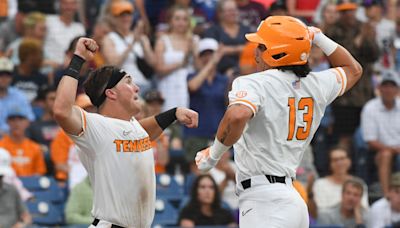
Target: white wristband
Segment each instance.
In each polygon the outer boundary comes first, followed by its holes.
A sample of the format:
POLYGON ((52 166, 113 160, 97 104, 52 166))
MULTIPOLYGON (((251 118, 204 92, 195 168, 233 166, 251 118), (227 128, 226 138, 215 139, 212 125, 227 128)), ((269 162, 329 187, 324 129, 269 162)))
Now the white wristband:
POLYGON ((329 56, 335 51, 338 46, 339 45, 321 32, 317 33, 316 32, 314 39, 313 38, 313 43, 319 47, 324 53, 325 55, 329 56))
POLYGON ((216 138, 215 139, 214 144, 211 146, 210 151, 210 158, 214 160, 219 160, 225 152, 229 150, 231 146, 226 146, 222 143, 216 138))

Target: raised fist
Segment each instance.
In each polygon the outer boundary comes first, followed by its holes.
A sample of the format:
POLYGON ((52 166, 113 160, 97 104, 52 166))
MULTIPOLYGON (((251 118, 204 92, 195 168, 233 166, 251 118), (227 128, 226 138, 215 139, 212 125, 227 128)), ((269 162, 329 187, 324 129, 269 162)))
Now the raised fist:
POLYGON ((74 54, 75 54, 83 58, 87 61, 92 60, 94 56, 95 53, 98 49, 99 48, 97 44, 93 39, 87 38, 80 38, 77 43, 76 46, 74 54))

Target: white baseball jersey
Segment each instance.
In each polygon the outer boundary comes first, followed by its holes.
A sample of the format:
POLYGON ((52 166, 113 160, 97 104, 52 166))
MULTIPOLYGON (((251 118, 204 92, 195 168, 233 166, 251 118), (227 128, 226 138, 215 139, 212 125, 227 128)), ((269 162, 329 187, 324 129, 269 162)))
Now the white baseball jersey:
POLYGON ((155 176, 153 152, 150 139, 147 133, 134 117, 129 121, 105 117, 101 115, 93 113, 88 113, 82 110, 83 133, 79 136, 71 136, 78 148, 79 158, 88 172, 94 195, 94 199, 92 213, 93 217, 124 227, 150 227, 154 216, 155 192, 155 176))
POLYGON ((295 74, 274 69, 240 77, 234 80, 229 96, 230 105, 241 104, 248 106, 253 112, 254 116, 248 123, 241 137, 234 146, 235 154, 235 160, 238 170, 236 179, 240 188, 240 182, 253 176, 268 174, 269 175, 295 177, 296 169, 300 163, 305 149, 309 144, 322 119, 326 106, 332 102, 336 97, 344 93, 347 81, 345 72, 339 67, 320 72, 311 72, 306 78, 298 78, 295 74))

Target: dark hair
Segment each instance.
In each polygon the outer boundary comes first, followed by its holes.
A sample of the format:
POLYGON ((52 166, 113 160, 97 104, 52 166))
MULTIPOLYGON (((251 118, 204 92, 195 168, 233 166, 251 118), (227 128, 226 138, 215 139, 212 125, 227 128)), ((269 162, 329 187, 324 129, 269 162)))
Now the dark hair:
POLYGON ((353 177, 344 182, 342 189, 342 193, 344 193, 345 189, 350 185, 361 190, 361 195, 363 195, 364 191, 364 184, 363 180, 357 177, 353 177))
POLYGON ((111 77, 114 70, 119 70, 119 69, 113 66, 104 66, 102 67, 97 69, 89 73, 88 77, 83 84, 83 85, 85 92, 89 97, 92 103, 94 104, 104 91, 111 77))
POLYGON ((311 68, 309 67, 308 63, 307 63, 303 65, 299 65, 281 66, 275 68, 282 71, 291 71, 298 77, 305 77, 311 72, 311 68))
POLYGON ((221 198, 218 186, 212 176, 208 174, 202 174, 204 175, 199 175, 195 180, 192 186, 191 191, 191 197, 187 207, 189 207, 200 211, 201 205, 201 204, 198 199, 198 190, 201 180, 208 178, 212 181, 213 185, 214 193, 214 199, 211 206, 213 210, 214 211, 215 211, 221 208, 221 198))

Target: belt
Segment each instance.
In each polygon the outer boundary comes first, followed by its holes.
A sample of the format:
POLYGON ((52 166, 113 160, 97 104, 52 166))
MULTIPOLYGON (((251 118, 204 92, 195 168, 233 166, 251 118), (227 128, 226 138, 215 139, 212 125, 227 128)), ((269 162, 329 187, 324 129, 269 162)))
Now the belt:
MULTIPOLYGON (((100 220, 96 218, 95 218, 93 222, 92 223, 93 226, 97 226, 97 224, 98 224, 100 220)), ((111 228, 124 228, 124 227, 113 224, 112 223, 111 228)))
MULTIPOLYGON (((286 183, 285 179, 287 178, 285 176, 281 177, 270 175, 266 175, 264 176, 268 179, 269 183, 273 184, 274 183, 281 183, 285 184, 286 183)), ((241 184, 244 190, 251 187, 251 178, 250 178, 248 179, 247 179, 241 182, 241 184)))

